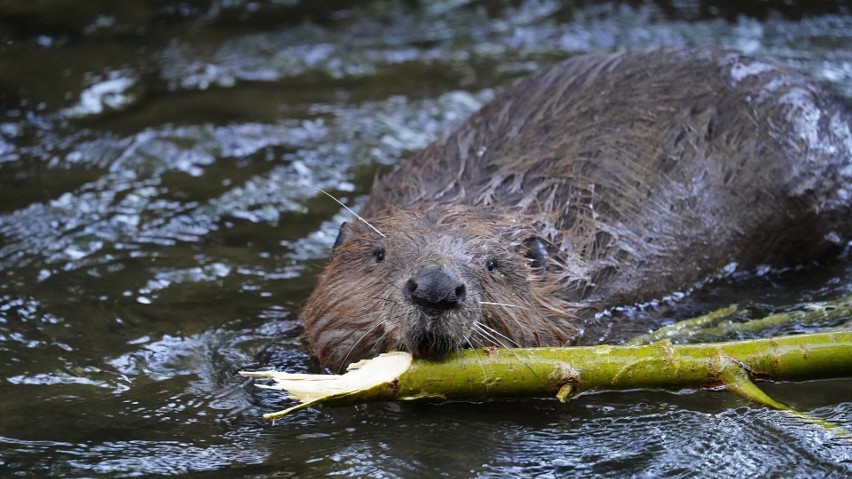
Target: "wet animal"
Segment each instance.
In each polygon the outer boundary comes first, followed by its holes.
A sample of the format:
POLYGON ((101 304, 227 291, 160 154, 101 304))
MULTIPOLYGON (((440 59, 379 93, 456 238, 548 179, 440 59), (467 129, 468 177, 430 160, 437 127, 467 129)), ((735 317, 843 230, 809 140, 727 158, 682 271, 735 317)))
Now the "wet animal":
POLYGON ((329 262, 300 315, 309 345, 323 365, 337 371, 350 362, 391 350, 405 350, 424 358, 440 358, 460 348, 494 345, 527 347, 573 343, 582 333, 583 321, 609 308, 655 300, 733 271, 794 264, 839 254, 852 240, 852 123, 847 103, 823 86, 786 66, 728 51, 665 49, 642 52, 577 56, 539 72, 500 93, 480 111, 377 182, 361 214, 369 222, 355 221, 342 224, 329 262))

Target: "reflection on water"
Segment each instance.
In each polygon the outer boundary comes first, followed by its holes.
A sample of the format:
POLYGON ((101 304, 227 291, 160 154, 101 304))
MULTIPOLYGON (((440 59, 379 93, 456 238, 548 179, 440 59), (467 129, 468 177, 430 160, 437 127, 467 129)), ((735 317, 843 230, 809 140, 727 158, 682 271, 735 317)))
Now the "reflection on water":
MULTIPOLYGON (((852 470, 852 446, 845 440, 720 392, 663 393, 650 391, 584 396, 567 405, 546 401, 427 405, 375 405, 326 411, 307 411, 273 426, 258 417, 285 404, 279 395, 258 391, 233 374, 240 368, 271 364, 294 371, 317 369, 299 339, 296 316, 345 214, 315 188, 328 189, 353 206, 362 202, 376 172, 393 164, 478 109, 499 86, 540 67, 579 52, 639 48, 663 44, 727 46, 776 58, 830 83, 852 97, 852 14, 830 1, 737 13, 737 2, 642 2, 589 4, 549 2, 355 2, 128 2, 124 9, 68 0, 75 13, 36 9, 30 2, 7 0, 0 7, 0 233, 0 475, 69 477, 209 474, 260 477, 321 475, 376 476, 638 475, 643 477, 841 475, 852 470)), ((852 267, 848 262, 789 275, 762 277, 705 288, 677 305, 677 314, 687 316, 748 298, 757 316, 778 305, 850 294, 852 267)), ((773 395, 837 424, 852 424, 852 381, 773 386, 773 395)), ((614 341, 646 329, 661 311, 633 311, 628 321, 602 325, 601 336, 614 341)))

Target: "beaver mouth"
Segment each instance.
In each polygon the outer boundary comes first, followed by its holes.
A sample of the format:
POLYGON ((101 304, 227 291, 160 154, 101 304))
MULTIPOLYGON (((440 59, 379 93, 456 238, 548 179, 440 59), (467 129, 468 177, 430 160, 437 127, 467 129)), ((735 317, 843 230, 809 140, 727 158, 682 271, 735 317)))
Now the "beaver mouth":
POLYGON ((432 333, 420 334, 411 340, 408 344, 406 348, 413 356, 426 359, 435 360, 443 359, 458 348, 448 335, 432 333))

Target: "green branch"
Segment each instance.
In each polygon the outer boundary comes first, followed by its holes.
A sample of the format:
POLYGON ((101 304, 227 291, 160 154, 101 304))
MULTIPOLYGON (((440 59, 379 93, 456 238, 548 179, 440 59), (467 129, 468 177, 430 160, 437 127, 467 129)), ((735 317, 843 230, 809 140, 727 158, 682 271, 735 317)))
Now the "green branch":
POLYGON ((564 400, 587 391, 619 390, 639 388, 682 388, 722 386, 771 407, 785 408, 767 396, 753 384, 752 380, 801 380, 852 376, 852 331, 832 332, 733 342, 692 345, 675 345, 666 340, 643 346, 605 346, 550 348, 466 350, 455 353, 444 361, 414 360, 406 353, 388 353, 372 360, 358 362, 343 376, 292 374, 271 371, 243 372, 246 376, 271 379, 273 384, 260 386, 284 390, 301 404, 280 412, 264 415, 269 419, 275 419, 306 407, 348 405, 370 401, 437 399, 476 399, 507 397, 555 397, 564 400))
POLYGON ((737 311, 736 305, 723 308, 700 317, 679 322, 648 334, 633 338, 627 343, 634 345, 645 344, 664 339, 668 339, 676 343, 696 343, 727 340, 746 337, 752 337, 786 327, 797 326, 805 326, 811 328, 826 328, 840 325, 852 318, 852 295, 836 300, 801 304, 787 311, 774 314, 762 318, 739 322, 729 320, 737 311))

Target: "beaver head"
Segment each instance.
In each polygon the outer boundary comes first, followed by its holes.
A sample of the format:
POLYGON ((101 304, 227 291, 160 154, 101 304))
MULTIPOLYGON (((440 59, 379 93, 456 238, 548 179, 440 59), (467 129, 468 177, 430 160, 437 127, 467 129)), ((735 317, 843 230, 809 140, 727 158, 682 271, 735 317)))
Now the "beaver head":
POLYGON ((508 216, 492 213, 483 214, 469 206, 434 206, 421 210, 389 210, 370 221, 375 230, 363 223, 344 223, 341 227, 331 258, 301 314, 307 340, 323 365, 338 370, 348 363, 391 350, 405 350, 418 357, 438 359, 460 348, 498 345, 515 347, 565 343, 577 336, 576 321, 554 293, 558 285, 548 281, 545 246, 528 228, 508 216))

